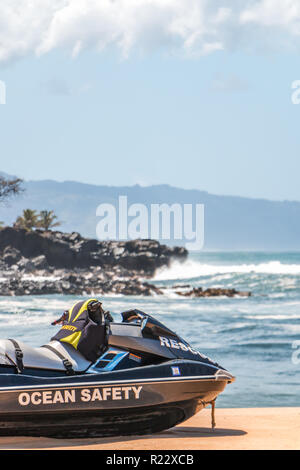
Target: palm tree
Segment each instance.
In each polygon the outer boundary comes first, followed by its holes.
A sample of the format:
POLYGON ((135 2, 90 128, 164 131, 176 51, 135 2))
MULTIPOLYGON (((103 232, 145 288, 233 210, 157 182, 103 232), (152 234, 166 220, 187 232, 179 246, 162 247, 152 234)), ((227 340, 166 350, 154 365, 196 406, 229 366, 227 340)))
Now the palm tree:
POLYGON ((44 210, 40 212, 38 222, 38 227, 47 230, 61 225, 61 222, 57 221, 56 223, 57 217, 52 210, 50 211, 44 210))
POLYGON ((14 227, 18 228, 22 228, 27 230, 31 230, 36 227, 38 226, 38 216, 35 210, 27 209, 23 211, 23 215, 18 217, 14 225, 14 227))

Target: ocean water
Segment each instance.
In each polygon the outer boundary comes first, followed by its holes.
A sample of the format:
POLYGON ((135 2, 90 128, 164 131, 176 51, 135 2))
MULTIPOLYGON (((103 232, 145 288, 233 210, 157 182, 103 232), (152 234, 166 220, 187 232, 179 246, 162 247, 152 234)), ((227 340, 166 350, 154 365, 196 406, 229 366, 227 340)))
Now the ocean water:
MULTIPOLYGON (((184 264, 176 262, 168 269, 163 269, 157 272, 154 282, 166 288, 164 295, 149 298, 135 297, 108 296, 103 299, 105 308, 110 310, 116 320, 120 320, 120 312, 132 308, 138 308, 156 317, 187 340, 196 348, 219 363, 236 376, 236 382, 228 386, 216 403, 220 407, 300 406, 300 253, 203 253, 192 254, 184 264), (193 286, 235 288, 239 290, 250 290, 253 296, 229 298, 225 297, 192 299, 179 297, 171 288, 175 284, 189 284, 193 286)), ((48 341, 58 328, 51 326, 51 322, 81 297, 52 295, 54 296, 14 297, 0 297, 0 326, 2 338, 11 337, 25 341, 34 346, 38 346, 48 341)))

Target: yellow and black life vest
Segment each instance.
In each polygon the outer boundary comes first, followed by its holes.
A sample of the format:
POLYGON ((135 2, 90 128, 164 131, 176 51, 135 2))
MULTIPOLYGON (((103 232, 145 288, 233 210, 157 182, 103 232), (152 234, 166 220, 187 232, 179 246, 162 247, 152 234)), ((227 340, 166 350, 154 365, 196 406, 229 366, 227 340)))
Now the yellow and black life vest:
POLYGON ((88 305, 93 302, 98 300, 93 298, 86 301, 77 302, 68 312, 68 317, 59 331, 51 340, 55 340, 67 343, 71 345, 83 355, 87 359, 93 363, 103 352, 105 345, 105 337, 106 327, 104 317, 101 323, 96 323, 90 318, 88 310, 88 305))

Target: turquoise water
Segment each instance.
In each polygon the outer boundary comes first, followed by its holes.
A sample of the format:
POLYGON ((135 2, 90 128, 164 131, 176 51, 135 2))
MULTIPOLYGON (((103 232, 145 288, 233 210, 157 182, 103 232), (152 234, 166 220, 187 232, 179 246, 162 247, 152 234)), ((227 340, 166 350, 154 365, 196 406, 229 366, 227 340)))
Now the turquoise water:
MULTIPOLYGON (((190 342, 195 347, 221 364, 237 377, 236 382, 228 387, 218 400, 218 406, 225 407, 286 406, 300 406, 300 253, 202 253, 191 255, 188 261, 182 264, 174 263, 171 268, 158 271, 154 283, 166 286, 165 296, 147 298, 107 296, 104 300, 105 307, 111 311, 116 319, 120 318, 118 314, 123 310, 135 307, 155 316, 190 342), (169 287, 175 284, 190 284, 194 286, 235 288, 239 290, 251 290, 253 294, 251 298, 203 298, 195 299, 178 297, 169 287), (296 352, 299 347, 299 361, 291 359, 296 352)), ((1 338, 12 337, 26 341, 35 347, 42 344, 50 338, 57 329, 49 324, 80 297, 61 296, 0 298, 0 318, 1 338)))

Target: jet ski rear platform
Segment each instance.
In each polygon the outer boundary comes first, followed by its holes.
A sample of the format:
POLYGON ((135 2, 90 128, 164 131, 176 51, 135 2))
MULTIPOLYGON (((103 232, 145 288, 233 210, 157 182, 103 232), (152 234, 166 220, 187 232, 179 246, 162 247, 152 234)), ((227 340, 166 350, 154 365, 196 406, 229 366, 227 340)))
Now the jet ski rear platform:
POLYGON ((23 370, 19 374, 15 358, 14 344, 9 340, 0 340, 0 435, 22 435, 64 437, 134 435, 158 432, 169 428, 184 421, 215 400, 228 384, 234 381, 234 377, 226 370, 193 348, 184 340, 152 317, 138 310, 123 312, 123 323, 111 323, 106 351, 95 363, 91 363, 70 345, 63 345, 57 341, 50 342, 51 349, 45 348, 32 348, 18 341, 22 353, 23 370), (73 375, 67 375, 61 356, 71 364, 73 375), (58 356, 53 350, 58 351, 58 356))

